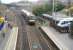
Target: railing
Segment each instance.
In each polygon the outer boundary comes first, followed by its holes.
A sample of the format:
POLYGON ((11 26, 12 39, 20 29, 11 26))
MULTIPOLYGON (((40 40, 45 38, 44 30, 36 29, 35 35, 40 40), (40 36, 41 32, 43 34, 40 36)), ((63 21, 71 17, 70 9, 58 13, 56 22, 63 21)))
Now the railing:
POLYGON ((37 23, 39 23, 39 25, 46 26, 48 26, 50 22, 47 20, 41 17, 38 17, 37 23))

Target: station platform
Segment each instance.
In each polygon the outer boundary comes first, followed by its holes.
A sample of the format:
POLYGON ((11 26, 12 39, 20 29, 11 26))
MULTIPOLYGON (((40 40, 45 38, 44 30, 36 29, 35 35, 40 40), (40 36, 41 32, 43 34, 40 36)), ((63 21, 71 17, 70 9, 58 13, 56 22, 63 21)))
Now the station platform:
POLYGON ((63 33, 63 34, 58 32, 58 31, 53 28, 52 28, 48 26, 49 27, 43 26, 40 27, 42 31, 44 31, 47 36, 53 41, 60 50, 73 50, 73 38, 72 40, 69 36, 69 33, 63 33))

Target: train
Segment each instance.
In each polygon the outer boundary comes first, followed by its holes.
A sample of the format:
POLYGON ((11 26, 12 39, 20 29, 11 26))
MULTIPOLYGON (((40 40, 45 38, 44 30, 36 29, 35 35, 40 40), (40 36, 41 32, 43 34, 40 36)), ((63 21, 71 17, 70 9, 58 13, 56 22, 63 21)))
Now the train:
POLYGON ((23 9, 22 8, 21 13, 22 15, 28 24, 33 25, 35 25, 36 19, 36 17, 33 13, 23 9))

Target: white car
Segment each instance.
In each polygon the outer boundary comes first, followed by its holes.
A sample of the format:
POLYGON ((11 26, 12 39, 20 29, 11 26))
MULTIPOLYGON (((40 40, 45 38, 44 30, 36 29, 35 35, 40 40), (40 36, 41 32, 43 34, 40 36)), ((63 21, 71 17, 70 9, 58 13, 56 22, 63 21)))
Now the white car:
POLYGON ((61 32, 69 32, 69 28, 71 23, 73 20, 73 18, 65 18, 61 20, 57 23, 57 30, 59 30, 61 32))

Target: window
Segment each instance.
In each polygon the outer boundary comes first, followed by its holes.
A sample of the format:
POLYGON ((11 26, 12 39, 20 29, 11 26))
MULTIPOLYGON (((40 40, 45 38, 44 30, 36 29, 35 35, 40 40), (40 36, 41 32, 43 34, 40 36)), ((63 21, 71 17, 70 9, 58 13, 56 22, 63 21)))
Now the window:
POLYGON ((69 21, 64 21, 60 24, 65 24, 69 23, 69 21))

